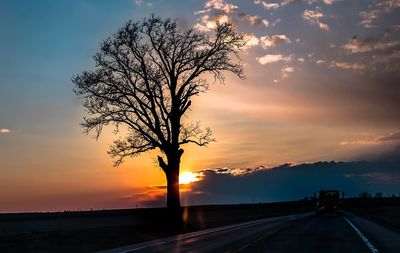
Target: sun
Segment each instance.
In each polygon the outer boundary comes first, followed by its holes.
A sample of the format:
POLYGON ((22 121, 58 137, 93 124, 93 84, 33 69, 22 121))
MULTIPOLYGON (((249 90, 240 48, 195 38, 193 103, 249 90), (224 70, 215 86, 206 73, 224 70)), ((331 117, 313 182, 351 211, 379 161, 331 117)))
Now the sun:
POLYGON ((201 180, 198 178, 198 174, 190 172, 184 172, 180 174, 179 179, 179 184, 187 184, 201 180))

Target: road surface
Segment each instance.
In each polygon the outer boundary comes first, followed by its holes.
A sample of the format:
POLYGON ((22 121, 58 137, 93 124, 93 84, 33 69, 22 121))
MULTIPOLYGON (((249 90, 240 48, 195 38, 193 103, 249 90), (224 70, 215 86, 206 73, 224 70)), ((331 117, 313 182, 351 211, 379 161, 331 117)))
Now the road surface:
POLYGON ((141 253, 164 252, 247 252, 251 253, 262 252, 294 252, 298 253, 307 252, 322 252, 326 253, 335 252, 368 253, 375 252, 400 253, 400 235, 379 225, 348 213, 341 217, 330 215, 316 217, 311 213, 265 219, 195 232, 148 242, 131 245, 111 250, 103 251, 101 253, 141 253))

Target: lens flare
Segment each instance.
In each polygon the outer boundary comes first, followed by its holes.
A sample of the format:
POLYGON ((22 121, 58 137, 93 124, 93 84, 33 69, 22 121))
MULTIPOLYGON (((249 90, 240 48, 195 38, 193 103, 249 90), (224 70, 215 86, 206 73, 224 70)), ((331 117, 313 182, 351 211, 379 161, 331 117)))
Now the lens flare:
POLYGON ((190 172, 184 172, 180 174, 179 179, 179 183, 182 184, 187 184, 201 180, 198 178, 198 174, 190 172))

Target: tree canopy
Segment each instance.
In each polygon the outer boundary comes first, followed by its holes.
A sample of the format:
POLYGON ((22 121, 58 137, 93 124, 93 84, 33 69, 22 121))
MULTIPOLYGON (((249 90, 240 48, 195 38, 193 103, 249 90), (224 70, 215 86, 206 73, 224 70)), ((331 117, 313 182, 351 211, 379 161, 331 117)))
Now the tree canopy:
POLYGON ((210 128, 201 129, 198 122, 182 123, 182 117, 190 107, 192 97, 207 91, 210 87, 205 74, 209 73, 217 80, 224 82, 224 72, 229 71, 244 79, 242 66, 239 61, 233 62, 232 57, 238 58, 239 51, 245 44, 242 34, 238 34, 232 24, 226 23, 217 25, 214 35, 208 35, 192 29, 182 30, 178 29, 176 21, 169 19, 162 19, 154 15, 139 22, 129 21, 114 34, 102 42, 99 52, 93 57, 96 64, 94 70, 86 71, 74 76, 72 80, 75 84, 75 93, 81 97, 87 114, 84 118, 82 125, 87 133, 94 131, 98 139, 101 134, 104 126, 112 124, 117 132, 122 125, 127 127, 128 131, 125 137, 115 140, 109 151, 110 156, 117 159, 114 164, 118 165, 127 157, 132 157, 153 149, 159 149, 167 158, 167 162, 159 155, 159 162, 161 167, 167 175, 178 167, 178 175, 180 158, 183 152, 181 145, 191 143, 203 146, 214 140, 210 128))

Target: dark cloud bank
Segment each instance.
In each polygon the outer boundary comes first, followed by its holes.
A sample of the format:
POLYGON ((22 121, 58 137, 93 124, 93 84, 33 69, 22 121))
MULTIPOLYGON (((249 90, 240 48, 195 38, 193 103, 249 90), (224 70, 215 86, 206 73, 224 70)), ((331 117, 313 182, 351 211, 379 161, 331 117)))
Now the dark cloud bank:
MULTIPOLYGON (((239 175, 240 170, 230 169, 211 169, 202 171, 203 176, 203 180, 191 184, 192 191, 183 194, 183 202, 188 205, 197 204, 221 204, 282 201, 291 200, 295 200, 310 196, 316 191, 323 189, 337 189, 346 193, 346 196, 356 196, 362 192, 369 192, 373 194, 377 192, 382 192, 385 194, 400 194, 400 152, 396 152, 381 158, 374 161, 334 162, 319 162, 307 164, 292 165, 286 164, 270 169, 261 167, 254 169, 247 169, 243 174, 239 175)), ((400 151, 399 147, 396 151, 400 151)))

